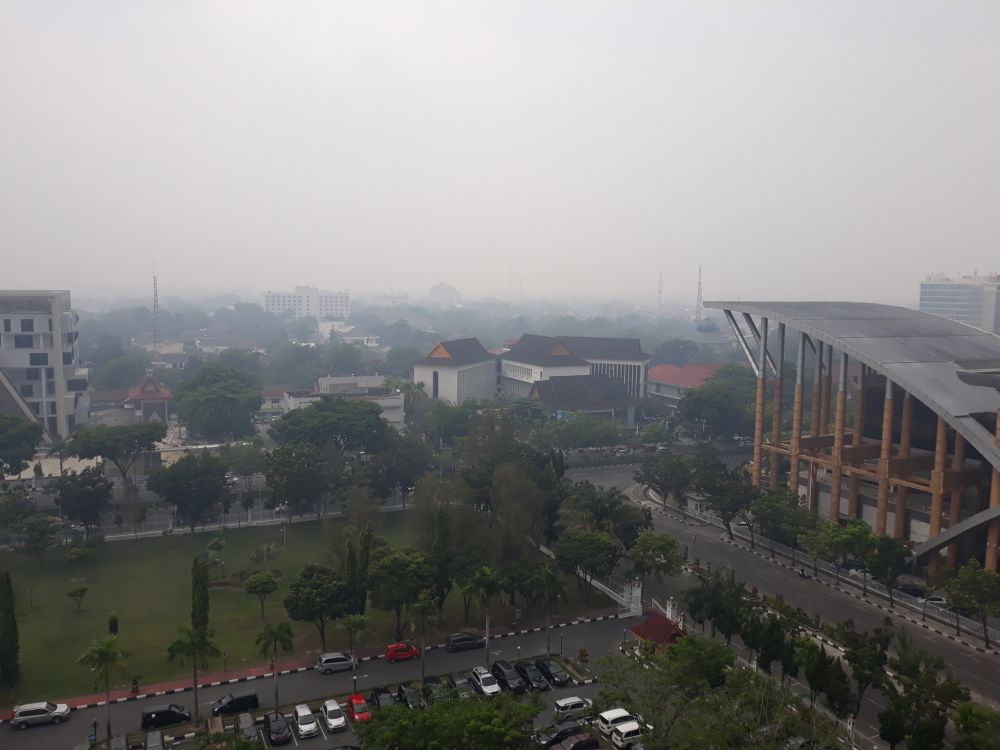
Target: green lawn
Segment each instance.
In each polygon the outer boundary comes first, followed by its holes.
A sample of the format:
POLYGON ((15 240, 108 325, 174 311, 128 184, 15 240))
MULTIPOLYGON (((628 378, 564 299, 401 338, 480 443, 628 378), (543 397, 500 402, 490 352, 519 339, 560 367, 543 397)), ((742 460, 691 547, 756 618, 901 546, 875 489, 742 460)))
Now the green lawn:
MULTIPOLYGON (((117 684, 124 687, 134 675, 144 684, 189 675, 189 669, 166 661, 166 647, 176 636, 178 627, 190 623, 190 561, 205 549, 213 535, 184 533, 160 538, 104 543, 92 559, 77 569, 61 558, 60 550, 50 550, 44 565, 9 552, 0 552, 0 569, 10 569, 18 597, 22 676, 15 690, 0 694, 0 705, 94 693, 94 677, 75 661, 92 640, 105 634, 109 612, 119 613, 121 644, 131 653, 126 670, 118 676, 117 684), (88 586, 81 612, 65 593, 72 586, 88 586)), ((212 587, 210 622, 230 669, 261 663, 254 642, 261 625, 259 602, 235 586, 212 587)), ((266 601, 268 619, 287 619, 282 603, 287 583, 307 562, 332 565, 331 544, 337 529, 335 524, 296 523, 287 528, 286 546, 271 563, 272 570, 283 571, 282 587, 266 601)), ((227 578, 243 568, 255 569, 263 567, 251 562, 252 551, 264 542, 281 543, 280 526, 226 530, 226 545, 221 552, 227 578)), ((377 533, 395 547, 412 543, 412 527, 403 513, 386 514, 377 533)), ((372 652, 391 640, 394 615, 369 608, 373 626, 363 639, 372 652)), ((562 608, 565 612, 606 611, 614 605, 596 591, 587 605, 581 601, 574 581, 566 580, 569 599, 562 608)), ((305 623, 293 623, 296 640, 295 658, 305 658, 321 650, 315 627, 305 623)), ((446 604, 446 619, 436 630, 444 633, 462 625, 462 602, 454 591, 446 604)), ((514 609, 499 603, 492 611, 495 630, 511 625, 514 609)), ((346 641, 336 628, 328 628, 327 648, 346 648, 346 641)), ((541 612, 521 612, 521 621, 543 618, 541 612)), ((222 659, 210 665, 210 671, 222 671, 222 659)), ((473 625, 480 624, 480 615, 473 606, 473 625)))

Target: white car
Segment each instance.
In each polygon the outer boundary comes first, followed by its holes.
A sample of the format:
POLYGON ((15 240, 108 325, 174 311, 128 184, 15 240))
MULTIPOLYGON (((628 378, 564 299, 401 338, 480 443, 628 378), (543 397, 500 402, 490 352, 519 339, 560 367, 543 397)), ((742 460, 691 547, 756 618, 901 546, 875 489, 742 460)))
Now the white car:
POLYGON ((501 688, 491 673, 484 667, 479 666, 473 669, 471 675, 471 679, 474 686, 484 697, 492 697, 501 693, 501 688))
POLYGON ((347 721, 343 711, 336 700, 331 699, 324 702, 321 711, 327 729, 332 732, 342 731, 347 728, 347 721))
POLYGON ((613 731, 611 735, 611 741, 613 746, 620 749, 631 748, 638 742, 644 733, 642 726, 637 721, 629 721, 618 724, 613 731))
POLYGON ((305 704, 300 704, 295 706, 294 710, 293 721, 298 737, 303 738, 315 736, 319 733, 319 726, 311 709, 305 704))
POLYGON ((24 729, 34 725, 49 723, 58 724, 69 717, 70 709, 67 704, 56 704, 44 702, 20 705, 15 707, 10 724, 19 729, 24 729))
POLYGON ((629 722, 634 722, 635 718, 630 712, 623 708, 617 708, 608 710, 599 714, 596 721, 596 725, 601 732, 608 738, 618 725, 629 722))

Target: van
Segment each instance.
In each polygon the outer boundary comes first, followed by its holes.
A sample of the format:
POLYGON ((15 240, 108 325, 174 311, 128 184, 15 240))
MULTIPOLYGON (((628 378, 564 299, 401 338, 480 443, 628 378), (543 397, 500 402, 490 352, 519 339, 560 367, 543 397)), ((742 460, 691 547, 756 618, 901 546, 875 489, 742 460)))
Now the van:
POLYGON ((611 741, 613 746, 622 750, 628 748, 632 748, 634 744, 639 742, 643 734, 643 729, 639 723, 635 721, 628 721, 619 724, 613 731, 611 735, 611 741))
POLYGON ((484 647, 485 643, 484 639, 476 635, 468 633, 454 633, 447 636, 446 640, 445 647, 448 652, 455 652, 484 647))
POLYGON ((142 711, 141 727, 144 731, 180 723, 191 721, 191 713, 184 707, 177 704, 165 704, 147 708, 142 711))
POLYGON ((578 719, 590 716, 592 709, 592 700, 573 696, 556 700, 554 704, 554 715, 556 722, 568 719, 578 719))
POLYGON ((221 697, 211 704, 211 712, 213 716, 220 716, 238 714, 259 708, 259 700, 257 694, 251 690, 238 693, 229 693, 221 697))
POLYGON ((634 717, 626 710, 622 708, 617 708, 600 713, 597 719, 596 724, 599 729, 606 737, 611 735, 616 726, 623 723, 634 721, 634 717))

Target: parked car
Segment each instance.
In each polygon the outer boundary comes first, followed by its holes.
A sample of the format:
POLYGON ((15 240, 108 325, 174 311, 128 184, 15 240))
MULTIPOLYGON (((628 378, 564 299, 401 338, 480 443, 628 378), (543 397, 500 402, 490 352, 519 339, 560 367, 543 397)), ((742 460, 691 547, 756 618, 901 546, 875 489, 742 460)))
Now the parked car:
POLYGON ((481 637, 468 633, 454 633, 447 636, 445 646, 447 651, 454 652, 473 649, 480 648, 485 646, 485 640, 481 637))
POLYGON ((351 671, 354 667, 354 659, 350 654, 342 652, 328 652, 320 655, 314 668, 324 674, 330 674, 340 671, 351 671))
POLYGON ((578 722, 571 721, 557 723, 539 731, 535 736, 535 741, 540 747, 547 748, 555 746, 570 737, 583 733, 584 729, 578 722))
POLYGON ((603 712, 599 714, 595 723, 598 729, 607 737, 611 735, 617 725, 635 721, 635 717, 627 710, 623 708, 615 708, 603 712))
POLYGON ((485 667, 480 666, 474 668, 471 673, 471 681, 476 690, 485 697, 492 697, 500 693, 501 689, 496 680, 485 667))
POLYGON ((348 717, 356 723, 370 720, 372 716, 371 710, 367 703, 362 695, 357 693, 349 696, 346 705, 346 712, 348 717))
POLYGON ((288 723, 284 716, 279 712, 272 712, 265 715, 265 731, 271 744, 274 745, 283 745, 291 743, 293 740, 292 733, 288 723))
POLYGON ((143 745, 143 750, 164 750, 164 744, 162 730, 153 730, 146 734, 143 745))
POLYGON ((211 704, 211 712, 213 716, 228 715, 238 714, 259 708, 259 700, 257 694, 252 691, 247 691, 238 693, 229 693, 219 698, 211 704))
POLYGON ((583 719, 589 717, 592 712, 592 700, 574 696, 556 700, 554 704, 554 715, 557 721, 572 719, 583 719))
POLYGON ((341 731, 347 729, 347 721, 344 712, 337 701, 333 699, 330 699, 325 701, 321 709, 321 714, 325 723, 327 730, 333 732, 341 731))
POLYGON ((458 699, 466 700, 475 696, 475 690, 469 678, 459 676, 453 676, 448 678, 448 683, 458 699))
POLYGON ((142 711, 141 729, 148 730, 190 721, 192 714, 184 707, 177 704, 169 704, 148 707, 142 711))
POLYGON ((390 691, 384 687, 375 687, 370 694, 370 703, 374 708, 379 709, 391 707, 398 703, 390 691))
POLYGON ((544 658, 536 661, 535 665, 545 678, 552 684, 560 687, 565 686, 569 683, 569 675, 559 663, 549 658, 544 658))
POLYGON ((550 687, 549 683, 535 665, 529 662, 520 662, 515 665, 515 668, 529 689, 539 691, 548 690, 550 687))
POLYGON ((424 677, 422 689, 427 702, 432 703, 448 699, 449 695, 448 691, 446 687, 439 677, 431 675, 424 677))
POLYGON ((515 693, 524 693, 526 690, 526 685, 524 680, 514 667, 507 660, 497 660, 492 666, 491 673, 496 679, 499 685, 503 688, 515 693))
POLYGON ((307 704, 300 704, 295 706, 293 714, 293 720, 297 734, 300 739, 314 736, 319 734, 320 729, 318 724, 312 711, 307 704))
POLYGON ((16 706, 10 722, 12 726, 22 729, 26 729, 30 726, 49 723, 58 724, 69 717, 70 710, 67 704, 56 704, 48 702, 38 702, 16 706))
POLYGON ((618 724, 611 734, 611 742, 614 747, 623 750, 627 748, 631 748, 640 741, 644 731, 642 726, 637 721, 631 721, 618 724))
POLYGON ((390 644, 385 648, 385 659, 388 663, 416 659, 420 657, 420 649, 411 643, 402 642, 390 644))
POLYGON ((419 709, 424 708, 426 704, 420 690, 410 682, 403 682, 398 686, 396 696, 398 703, 406 706, 411 709, 419 709))
POLYGON ((598 739, 589 733, 582 733, 580 734, 571 736, 562 741, 559 745, 560 750, 599 750, 600 747, 598 739))
POLYGON ((242 713, 237 716, 234 728, 235 732, 247 740, 256 741, 258 738, 258 733, 255 721, 253 717, 250 713, 242 713))
POLYGON ((950 604, 949 600, 945 597, 941 595, 931 595, 924 600, 925 604, 941 608, 947 608, 950 604))

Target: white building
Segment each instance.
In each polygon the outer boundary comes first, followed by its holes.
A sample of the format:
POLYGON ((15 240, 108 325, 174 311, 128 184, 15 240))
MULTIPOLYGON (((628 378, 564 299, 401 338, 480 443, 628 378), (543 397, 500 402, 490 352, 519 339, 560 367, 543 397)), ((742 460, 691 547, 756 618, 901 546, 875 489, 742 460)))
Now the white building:
POLYGON ((960 278, 950 278, 943 275, 933 275, 926 278, 920 284, 919 310, 973 326, 985 331, 1000 334, 1000 274, 989 274, 984 276, 964 276, 960 278))
POLYGON ((319 319, 347 319, 350 315, 350 297, 347 291, 334 292, 322 291, 317 288, 297 286, 293 292, 266 292, 264 296, 264 310, 278 315, 291 314, 295 317, 313 317, 319 319))
POLYGON ((259 418, 271 420, 292 411, 314 405, 324 398, 329 397, 369 401, 380 406, 382 410, 381 416, 391 425, 399 431, 405 430, 405 406, 404 395, 397 389, 386 387, 384 376, 326 376, 319 378, 313 390, 275 390, 262 393, 262 406, 258 413, 259 418))
POLYGON ((78 317, 71 307, 70 291, 0 291, 0 412, 37 420, 43 425, 49 438, 54 440, 68 437, 75 429, 86 422, 89 414, 89 371, 80 365, 77 327, 78 317))
POLYGON ((414 364, 414 382, 421 384, 430 398, 456 404, 472 401, 490 401, 496 398, 497 388, 497 361, 495 356, 485 349, 476 338, 468 338, 438 343, 426 358, 414 364))

